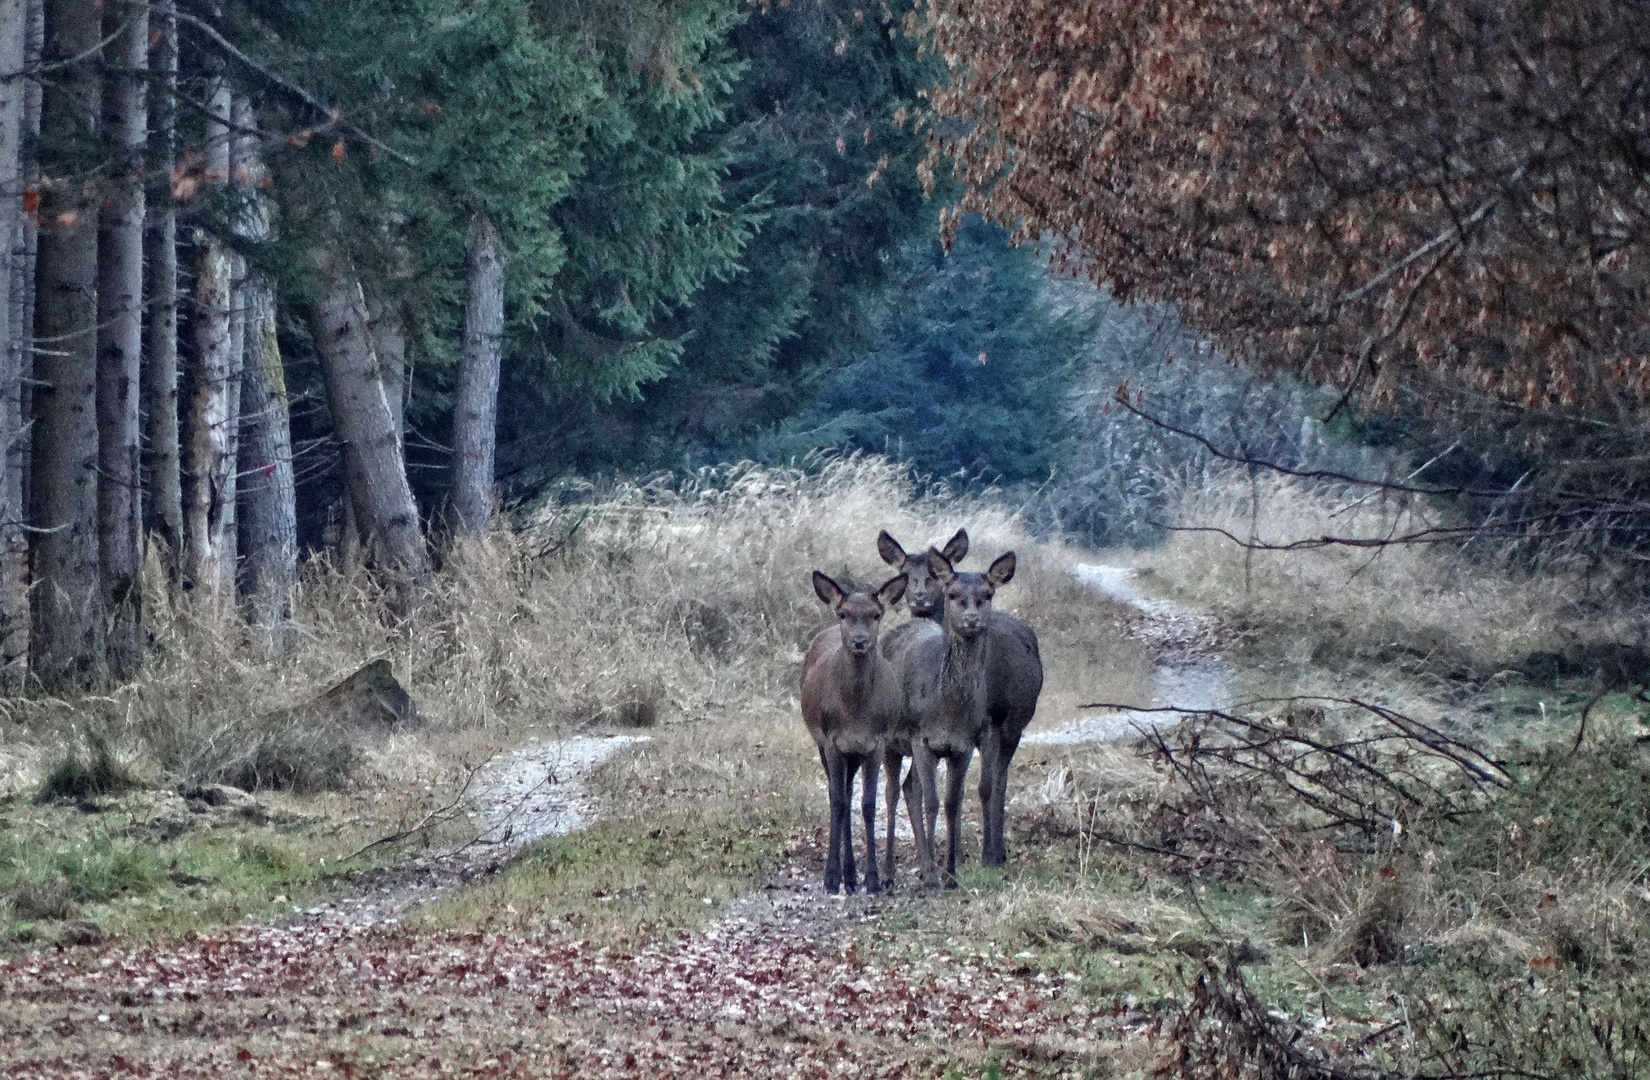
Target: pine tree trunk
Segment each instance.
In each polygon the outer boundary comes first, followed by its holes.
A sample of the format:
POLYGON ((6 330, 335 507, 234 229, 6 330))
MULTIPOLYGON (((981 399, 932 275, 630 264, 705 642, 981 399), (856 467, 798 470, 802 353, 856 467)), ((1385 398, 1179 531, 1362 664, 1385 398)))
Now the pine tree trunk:
MULTIPOLYGON (((11 429, 19 434, 6 447, 6 499, 9 506, 21 509, 25 520, 32 514, 31 477, 32 443, 31 436, 34 314, 35 310, 38 233, 35 215, 24 212, 14 254, 10 323, 19 382, 6 385, 3 406, 11 429)), ((28 678, 31 632, 30 555, 27 531, 15 524, 0 531, 5 543, 0 549, 0 589, 5 589, 7 610, 16 613, 16 619, 5 626, 0 642, 0 679, 7 688, 22 687, 28 678)), ((38 65, 44 48, 44 16, 42 0, 26 0, 25 67, 38 65)), ((29 140, 39 135, 42 96, 40 80, 28 79, 24 91, 24 129, 29 140)), ((23 165, 25 190, 38 190, 39 170, 38 154, 28 154, 23 165)))
MULTIPOLYGON (((22 688, 26 669, 28 610, 27 575, 27 538, 22 526, 27 514, 23 501, 22 469, 25 459, 20 447, 26 436, 22 426, 21 394, 28 356, 24 311, 32 295, 32 276, 29 272, 29 231, 23 210, 25 175, 22 141, 27 125, 29 79, 11 78, 0 84, 0 239, 5 260, 0 307, 0 693, 13 694, 22 688)), ((27 61, 31 11, 27 0, 0 0, 0 74, 22 72, 27 61)))
MULTIPOLYGON (((185 520, 186 536, 184 579, 197 593, 224 599, 232 597, 235 582, 234 515, 241 355, 236 351, 233 286, 234 257, 217 238, 203 233, 197 241, 200 253, 195 267, 194 328, 195 348, 190 358, 185 520)), ((232 95, 221 81, 213 89, 207 132, 206 177, 212 183, 227 183, 231 171, 229 125, 232 95)))
POLYGON ((368 297, 369 332, 379 363, 379 369, 398 442, 398 452, 405 455, 406 340, 404 322, 399 307, 382 303, 368 297))
POLYGON ((241 448, 241 527, 245 539, 242 575, 246 585, 250 621, 275 645, 284 644, 288 636, 297 570, 297 527, 291 437, 283 364, 277 341, 275 296, 267 284, 257 283, 249 291, 248 315, 249 347, 242 385, 243 434, 241 448))
MULTIPOLYGON (((38 244, 35 334, 40 346, 34 354, 33 523, 31 558, 35 588, 31 649, 33 674, 48 691, 92 684, 104 675, 105 656, 98 559, 96 386, 98 215, 96 192, 73 180, 81 163, 64 158, 42 163, 46 179, 40 205, 42 223, 38 244)), ((95 138, 99 109, 99 46, 101 27, 99 0, 46 0, 44 62, 56 66, 42 93, 41 143, 59 153, 95 138)))
MULTIPOLYGON (((174 585, 178 584, 184 533, 182 501, 178 382, 178 280, 176 208, 168 193, 160 203, 151 205, 147 279, 149 316, 144 394, 148 459, 145 506, 147 530, 167 547, 168 567, 174 585)), ((175 0, 164 0, 153 7, 156 35, 154 125, 161 148, 155 163, 160 174, 170 176, 176 162, 176 91, 178 63, 175 0)))
POLYGON ((111 16, 124 24, 104 52, 108 72, 103 90, 103 129, 111 161, 100 222, 98 296, 99 311, 97 412, 99 455, 98 485, 100 574, 108 621, 108 664, 114 678, 125 681, 135 675, 142 656, 142 627, 138 578, 141 570, 140 425, 139 395, 142 336, 144 194, 142 176, 142 154, 147 131, 145 92, 148 44, 148 5, 144 2, 115 4, 111 16))
POLYGON ((335 251, 318 254, 316 263, 323 294, 310 308, 310 321, 335 432, 341 448, 351 506, 372 563, 389 581, 395 613, 406 619, 415 612, 428 579, 430 567, 410 486, 370 329, 365 299, 360 284, 346 258, 335 251))
POLYGON ((504 319, 504 252, 498 231, 484 215, 473 222, 466 263, 467 297, 464 318, 462 350, 455 395, 452 525, 456 535, 480 537, 492 510, 497 404, 504 319))
MULTIPOLYGON (((243 287, 246 311, 246 354, 242 382, 242 438, 239 457, 239 491, 243 590, 246 595, 249 620, 272 645, 282 646, 290 636, 290 621, 297 570, 296 506, 289 413, 283 365, 277 339, 275 295, 271 285, 255 276, 243 287)), ((265 174, 251 138, 243 133, 254 127, 255 116, 244 99, 237 102, 235 114, 239 137, 237 176, 247 184, 250 202, 243 232, 252 241, 266 240, 269 232, 269 208, 257 192, 265 174)))

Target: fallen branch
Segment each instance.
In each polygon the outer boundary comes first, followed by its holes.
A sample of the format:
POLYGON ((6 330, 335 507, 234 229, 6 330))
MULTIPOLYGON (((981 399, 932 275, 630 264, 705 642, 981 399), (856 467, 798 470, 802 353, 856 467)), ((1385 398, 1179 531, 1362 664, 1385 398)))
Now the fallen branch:
POLYGON ((493 758, 490 754, 485 760, 470 768, 458 793, 451 802, 428 812, 417 824, 412 827, 372 841, 348 855, 342 861, 346 863, 378 847, 394 843, 419 833, 432 824, 439 824, 449 819, 444 815, 449 815, 463 803, 476 776, 493 758))

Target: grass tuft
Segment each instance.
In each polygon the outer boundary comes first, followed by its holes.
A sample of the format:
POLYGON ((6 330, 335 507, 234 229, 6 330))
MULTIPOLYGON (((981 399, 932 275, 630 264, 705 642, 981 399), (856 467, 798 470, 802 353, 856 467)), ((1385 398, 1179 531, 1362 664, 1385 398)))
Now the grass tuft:
POLYGON ((107 740, 99 735, 88 736, 84 753, 77 747, 71 745, 43 777, 36 798, 40 803, 58 799, 83 800, 135 789, 142 786, 141 781, 127 764, 117 759, 107 740))

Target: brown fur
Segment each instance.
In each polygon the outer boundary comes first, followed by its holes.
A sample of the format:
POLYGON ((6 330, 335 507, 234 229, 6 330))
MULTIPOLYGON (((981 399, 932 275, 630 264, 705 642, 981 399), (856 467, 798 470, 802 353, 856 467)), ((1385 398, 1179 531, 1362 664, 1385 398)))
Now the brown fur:
POLYGON ((942 758, 947 764, 947 791, 944 802, 949 840, 943 883, 954 888, 963 790, 974 749, 988 729, 986 664, 991 603, 996 588, 1013 578, 1014 554, 1002 555, 985 574, 957 572, 942 553, 931 548, 927 554, 930 572, 944 590, 946 618, 943 627, 914 631, 899 653, 904 712, 900 724, 910 732, 913 767, 921 785, 924 828, 916 830, 925 883, 935 885, 938 872, 933 846, 940 803, 937 784, 938 763, 942 758))
POLYGON ((804 659, 801 686, 801 709, 804 723, 818 746, 830 793, 831 830, 825 877, 826 893, 835 893, 840 884, 851 893, 858 885, 852 846, 849 811, 854 772, 863 772, 863 807, 867 856, 866 891, 881 890, 875 859, 875 810, 877 767, 887 736, 901 714, 901 694, 896 670, 877 647, 878 626, 886 608, 899 601, 907 583, 904 574, 887 581, 876 593, 848 592, 821 572, 813 572, 815 594, 834 612, 839 625, 821 630, 813 640, 804 659))

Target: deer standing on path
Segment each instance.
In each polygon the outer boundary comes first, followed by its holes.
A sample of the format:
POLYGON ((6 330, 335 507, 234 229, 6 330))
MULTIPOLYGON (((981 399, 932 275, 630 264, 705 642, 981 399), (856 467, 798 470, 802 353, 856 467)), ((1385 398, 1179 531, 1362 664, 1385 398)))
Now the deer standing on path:
MULTIPOLYGON (((987 725, 978 744, 981 754, 980 795, 984 825, 983 861, 987 866, 1006 863, 1004 828, 1008 771, 1021 739, 1034 716, 1044 679, 1036 633, 1030 625, 1012 614, 993 610, 988 620, 985 668, 987 725)), ((884 560, 908 577, 906 602, 914 620, 892 629, 884 638, 883 652, 894 659, 920 627, 919 619, 945 624, 945 591, 928 572, 926 554, 909 555, 886 529, 878 536, 877 547, 884 560)), ((889 788, 888 849, 884 876, 892 882, 894 804, 898 793, 900 756, 910 754, 907 742, 891 741, 885 754, 889 788)), ((959 529, 940 552, 953 567, 969 552, 967 531, 959 529)), ((910 799, 909 776, 905 794, 910 799)))
POLYGON ((901 723, 912 726, 913 769, 921 782, 924 829, 916 830, 925 884, 934 885, 938 876, 933 844, 940 804, 937 779, 938 762, 943 759, 947 766, 947 789, 944 801, 948 833, 948 847, 943 883, 955 888, 961 809, 966 775, 975 749, 988 728, 986 674, 987 630, 995 590, 1012 579, 1016 558, 1011 551, 998 558, 984 574, 957 571, 940 551, 930 548, 926 556, 930 572, 946 594, 946 618, 943 626, 926 623, 911 633, 911 640, 901 650, 901 678, 905 712, 901 723))
POLYGON ((908 579, 901 573, 873 592, 848 592, 826 575, 816 570, 811 577, 817 597, 834 612, 839 626, 824 628, 815 636, 803 661, 800 707, 805 724, 816 743, 826 773, 830 805, 830 836, 825 875, 825 891, 833 895, 841 884, 851 894, 858 886, 851 836, 850 810, 854 773, 863 772, 863 814, 866 837, 866 891, 879 892, 875 838, 877 767, 886 737, 901 716, 902 696, 897 670, 877 648, 879 622, 887 608, 901 600, 908 579))
MULTIPOLYGON (((876 540, 881 558, 908 579, 904 600, 913 620, 890 629, 882 638, 881 652, 898 667, 901 663, 903 651, 928 624, 938 625, 944 616, 944 591, 930 574, 925 552, 909 555, 889 532, 882 530, 876 540)), ((903 760, 912 756, 911 741, 913 730, 903 717, 889 736, 884 748, 884 770, 887 788, 885 855, 882 874, 885 889, 894 887, 897 807, 903 793, 915 838, 920 832, 920 800, 917 774, 914 769, 907 772, 902 785, 901 770, 903 760)), ((959 562, 967 553, 968 539, 965 530, 959 529, 940 551, 952 564, 959 562)))

